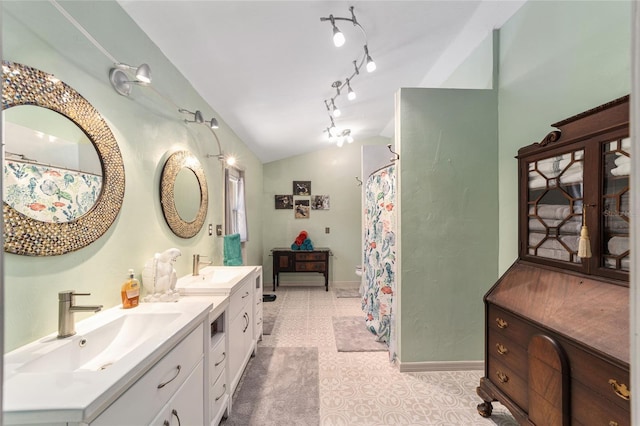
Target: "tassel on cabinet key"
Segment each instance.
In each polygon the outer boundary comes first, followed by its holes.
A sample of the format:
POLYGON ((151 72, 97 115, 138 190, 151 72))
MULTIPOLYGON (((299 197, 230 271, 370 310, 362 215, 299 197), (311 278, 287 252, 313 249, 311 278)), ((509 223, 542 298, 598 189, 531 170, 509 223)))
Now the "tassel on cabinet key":
POLYGON ((592 255, 590 245, 590 240, 588 230, 586 223, 586 209, 587 205, 583 205, 583 222, 580 234, 578 250, 578 256, 581 258, 591 258, 592 255))

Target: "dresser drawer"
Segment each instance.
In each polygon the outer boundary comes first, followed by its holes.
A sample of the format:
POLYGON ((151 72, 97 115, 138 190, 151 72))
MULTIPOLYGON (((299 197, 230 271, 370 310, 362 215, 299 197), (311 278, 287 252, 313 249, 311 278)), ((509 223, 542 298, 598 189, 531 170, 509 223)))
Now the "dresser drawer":
POLYGON ((487 377, 501 390, 511 399, 525 411, 527 410, 528 404, 527 382, 500 360, 494 356, 490 355, 488 360, 487 373, 487 377))
POLYGON ((226 409, 225 404, 227 403, 228 399, 227 395, 228 391, 228 386, 226 382, 225 374, 222 374, 210 389, 210 407, 211 411, 210 414, 212 419, 219 417, 220 411, 226 409))
POLYGON ((295 253, 296 262, 297 261, 325 261, 327 258, 327 253, 321 252, 317 252, 319 253, 295 253))
POLYGON ((297 262, 295 267, 296 271, 313 271, 322 272, 326 271, 326 264, 323 262, 297 262))
POLYGON ((209 372, 209 383, 212 384, 217 380, 224 369, 226 364, 226 356, 227 358, 226 348, 224 340, 221 340, 211 351, 210 355, 209 364, 210 365, 209 372))
MULTIPOLYGON (((611 381, 615 384, 629 388, 630 386, 630 376, 629 371, 616 366, 577 347, 568 343, 562 345, 568 355, 571 372, 572 380, 580 383, 611 403, 626 411, 630 411, 630 401, 622 398, 615 391, 611 381)), ((619 388, 620 391, 625 388, 619 388)))
POLYGON ((618 406, 611 403, 578 382, 573 381, 571 387, 571 401, 572 419, 581 424, 586 425, 621 426, 631 426, 630 412, 618 406))
POLYGON ((502 334, 490 329, 488 337, 488 348, 487 348, 489 355, 494 357, 504 363, 506 367, 515 372, 522 377, 527 377, 527 367, 528 359, 526 350, 507 338, 502 334))
POLYGON ((489 305, 487 322, 489 332, 497 332, 503 335, 507 339, 519 345, 524 348, 527 348, 531 337, 535 334, 540 332, 536 327, 509 313, 493 305, 489 305))

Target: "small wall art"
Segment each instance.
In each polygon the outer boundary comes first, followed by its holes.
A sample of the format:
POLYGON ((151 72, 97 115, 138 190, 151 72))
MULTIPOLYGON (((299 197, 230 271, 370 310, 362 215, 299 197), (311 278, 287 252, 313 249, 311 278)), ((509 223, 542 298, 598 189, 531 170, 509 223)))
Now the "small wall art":
POLYGON ((293 181, 293 195, 306 196, 312 195, 311 194, 311 181, 293 181))
POLYGON ((314 210, 329 210, 330 208, 330 199, 329 195, 316 195, 311 197, 311 208, 314 210))
POLYGON ((291 195, 275 195, 275 209, 293 209, 293 196, 291 195))
POLYGON ((294 201, 295 205, 295 219, 305 219, 309 218, 310 214, 310 201, 307 197, 307 199, 297 199, 294 201))

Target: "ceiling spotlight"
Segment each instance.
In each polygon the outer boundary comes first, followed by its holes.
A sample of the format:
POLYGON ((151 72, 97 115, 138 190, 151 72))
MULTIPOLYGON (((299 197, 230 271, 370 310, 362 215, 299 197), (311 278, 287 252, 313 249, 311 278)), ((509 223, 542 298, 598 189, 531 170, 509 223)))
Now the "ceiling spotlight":
POLYGON ((123 63, 117 63, 113 69, 112 67, 109 74, 109 78, 113 88, 120 94, 124 96, 129 96, 132 90, 133 84, 146 85, 151 83, 151 72, 150 68, 147 64, 143 64, 138 67, 134 67, 123 63), (135 71, 135 81, 128 75, 126 71, 135 71))
POLYGON ((332 98, 331 103, 332 113, 335 118, 340 117, 341 113, 340 109, 336 106, 333 99, 332 98))
POLYGON ((333 16, 334 15, 330 15, 330 20, 333 27, 333 41, 335 46, 337 47, 341 47, 345 42, 345 38, 343 34, 338 28, 335 24, 335 20, 333 16))
POLYGON ((219 125, 217 120, 214 116, 211 120, 207 121, 207 125, 212 129, 218 129, 219 127, 219 125))
POLYGON ((352 100, 356 99, 356 94, 353 90, 350 85, 350 80, 348 77, 346 80, 346 83, 348 90, 347 96, 348 100, 352 101, 352 100))
POLYGON ((369 73, 370 73, 376 70, 376 65, 369 54, 368 49, 368 47, 365 43, 364 48, 364 49, 366 57, 366 68, 369 73))

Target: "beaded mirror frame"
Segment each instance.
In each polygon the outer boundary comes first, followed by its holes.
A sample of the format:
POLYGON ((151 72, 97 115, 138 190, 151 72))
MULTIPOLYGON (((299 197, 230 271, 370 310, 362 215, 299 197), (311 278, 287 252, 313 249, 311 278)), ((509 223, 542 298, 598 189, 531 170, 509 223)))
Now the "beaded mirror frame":
POLYGON ((208 207, 208 189, 204 171, 199 161, 188 151, 177 151, 169 156, 165 164, 162 172, 160 190, 160 199, 163 212, 166 222, 174 234, 182 238, 189 238, 193 237, 201 230, 206 218, 208 207), (177 174, 185 168, 190 169, 195 175, 198 181, 200 192, 200 204, 195 219, 189 223, 179 216, 175 203, 175 183, 177 174))
POLYGON ((4 227, 3 231, 5 252, 31 256, 51 256, 64 254, 83 248, 94 242, 108 230, 115 220, 119 212, 123 201, 125 188, 125 174, 122 156, 114 136, 106 122, 95 108, 75 90, 52 75, 32 67, 9 61, 2 61, 3 86, 2 93, 2 110, 21 105, 32 105, 50 109, 61 114, 81 128, 93 144, 101 161, 103 180, 101 192, 94 206, 85 214, 74 221, 62 223, 52 223, 35 220, 19 212, 3 202, 3 215, 4 227))

